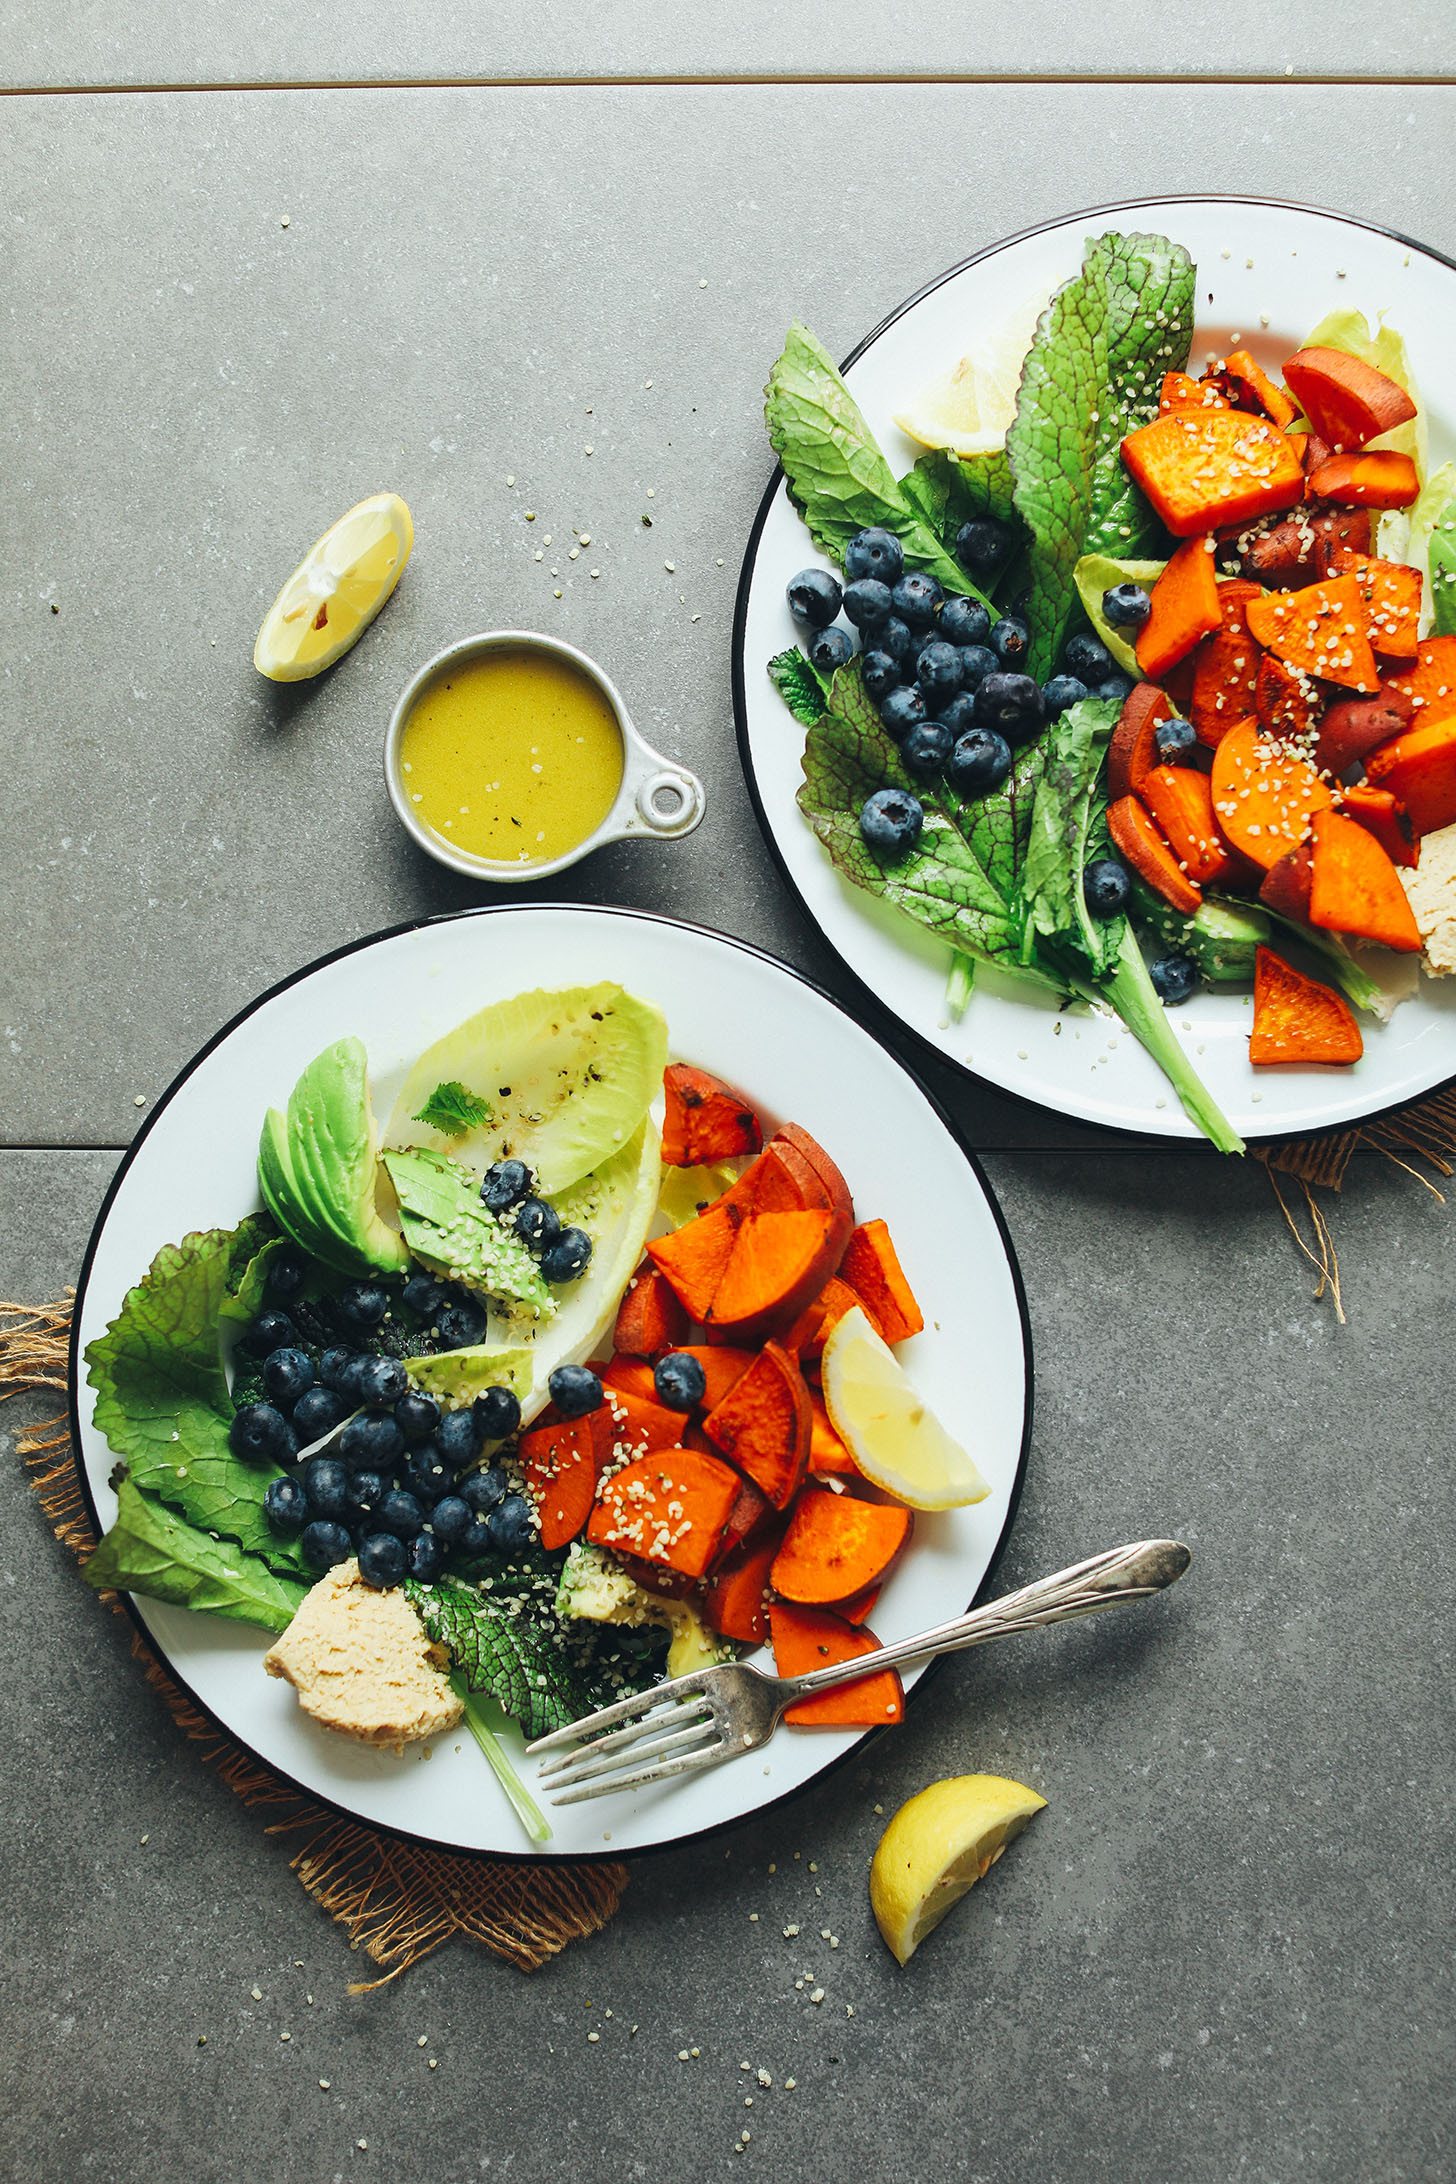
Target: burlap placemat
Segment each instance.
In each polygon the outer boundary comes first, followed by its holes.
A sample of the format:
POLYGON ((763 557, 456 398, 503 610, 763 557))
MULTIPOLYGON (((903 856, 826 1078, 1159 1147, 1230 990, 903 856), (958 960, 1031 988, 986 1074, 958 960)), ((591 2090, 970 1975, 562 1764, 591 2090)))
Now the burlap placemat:
MULTIPOLYGON (((266 1814, 265 1833, 291 1841, 291 1868, 308 1894, 382 1970, 380 1979, 352 1984, 351 1993, 384 1984, 456 1935, 482 1944, 524 1971, 535 1970, 573 1941, 598 1932, 615 1913, 629 1881, 622 1863, 519 1862, 431 1849, 326 1810, 283 1781, 218 1728, 171 1679, 135 1631, 131 1646, 146 1678, 200 1758, 244 1805, 266 1814)), ((66 1391, 73 1294, 39 1308, 0 1303, 0 1402, 26 1390, 66 1391)), ((95 1546, 95 1535, 79 1482, 67 1418, 62 1414, 22 1429, 15 1442, 56 1537, 83 1564, 95 1546)), ((122 1613, 119 1595, 103 1591, 94 1596, 122 1613)))

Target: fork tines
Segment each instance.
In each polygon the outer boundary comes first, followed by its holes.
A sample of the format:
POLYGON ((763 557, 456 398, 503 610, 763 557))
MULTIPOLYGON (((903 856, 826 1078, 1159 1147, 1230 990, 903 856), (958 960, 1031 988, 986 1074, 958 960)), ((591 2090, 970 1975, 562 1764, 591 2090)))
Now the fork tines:
POLYGON ((555 1804, 567 1804, 632 1788, 715 1763, 726 1754, 726 1744, 712 1702, 702 1688, 692 1688, 690 1679, 680 1679, 677 1696, 656 1692, 617 1703, 532 1743, 527 1751, 560 1753, 540 1768, 540 1782, 555 1804))

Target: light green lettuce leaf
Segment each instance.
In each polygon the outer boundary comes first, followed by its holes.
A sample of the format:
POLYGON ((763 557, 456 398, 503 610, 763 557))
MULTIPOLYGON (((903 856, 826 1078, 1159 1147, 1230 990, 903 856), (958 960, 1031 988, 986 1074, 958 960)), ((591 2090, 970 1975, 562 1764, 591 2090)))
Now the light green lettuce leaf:
POLYGON ((1101 554, 1087 554, 1078 559, 1074 571, 1074 579, 1080 600, 1096 634, 1123 670, 1138 679, 1143 679, 1134 645, 1126 636, 1107 621, 1102 608, 1103 593, 1108 589, 1125 582, 1139 584, 1149 591, 1166 566, 1166 560, 1120 559, 1101 554))
POLYGON ((1456 635, 1456 465, 1448 461, 1432 473, 1415 504, 1407 511, 1387 511, 1381 520, 1376 543, 1379 554, 1414 567, 1421 573, 1423 604, 1421 634, 1456 635))

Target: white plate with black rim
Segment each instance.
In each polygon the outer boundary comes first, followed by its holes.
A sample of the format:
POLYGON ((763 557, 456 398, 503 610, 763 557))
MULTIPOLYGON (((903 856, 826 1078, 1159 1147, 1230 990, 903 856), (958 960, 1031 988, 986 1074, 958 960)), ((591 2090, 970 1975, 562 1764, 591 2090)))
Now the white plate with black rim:
MULTIPOLYGON (((104 1529, 117 1507, 107 1480, 116 1460, 92 1421, 94 1396, 77 1371, 84 1346, 101 1333, 161 1246, 196 1230, 232 1226, 258 1206, 255 1155, 265 1108, 282 1105, 301 1070, 328 1043, 351 1034, 364 1040, 377 1112, 387 1113, 411 1063, 429 1043, 483 1006, 524 990, 610 979, 658 1003, 667 1017, 671 1050, 741 1087, 769 1124, 793 1119, 818 1138, 845 1172, 861 1218, 885 1216, 928 1325, 902 1352, 928 1400, 970 1447, 992 1490, 977 1507, 917 1519, 914 1543, 883 1590, 873 1625, 889 1641, 963 1611, 987 1580, 1014 1513, 1030 1428, 1032 1358, 1021 1281, 999 1211, 973 1157, 920 1083, 829 997, 768 955, 702 929, 630 911, 524 904, 429 921, 361 942, 301 971, 249 1006, 188 1065, 156 1109, 116 1176, 91 1238, 78 1290, 72 1360, 73 1422, 91 1514, 104 1529)), ((529 1846, 480 1752, 462 1731, 397 1755, 371 1750, 312 1724, 287 1685, 264 1674, 262 1631, 132 1596, 131 1613, 172 1674, 242 1745, 305 1791, 368 1823, 455 1848, 509 1855, 602 1857, 677 1843, 755 1812, 798 1790, 855 1748, 864 1732, 781 1730, 766 1750, 698 1777, 550 1813, 555 1834, 542 1851, 529 1846)), ((529 1784, 536 1773, 515 1737, 516 1758, 529 1784)))
MULTIPOLYGON (((1355 306, 1374 325, 1381 314, 1407 338, 1428 423, 1432 466, 1456 454, 1455 263, 1407 238, 1329 212, 1274 202, 1226 197, 1163 197, 1094 208, 1018 235, 966 260, 898 308, 853 351, 843 375, 897 476, 922 452, 891 420, 926 380, 961 357, 977 328, 993 328, 1031 296, 1046 294, 1079 271, 1087 239, 1110 228, 1160 232, 1186 245, 1198 267, 1194 368, 1240 341, 1268 368, 1278 368, 1330 309, 1355 306)), ((799 569, 821 561, 776 471, 750 536, 738 593, 734 640, 734 696, 740 751, 759 819, 789 882, 829 943, 875 998, 940 1055, 976 1077, 1070 1117, 1149 1134, 1198 1137, 1167 1080, 1134 1038, 1105 1017, 1059 1009, 989 971, 981 972, 965 1016, 952 1022, 945 1003, 949 950, 926 930, 841 877, 796 806, 804 735, 765 674, 767 660, 800 638, 785 603, 785 585, 799 569)), ((1252 994, 1205 989, 1168 1014, 1196 1069, 1229 1120, 1245 1138, 1307 1132, 1365 1118, 1420 1095, 1456 1073, 1456 980, 1421 979, 1418 997, 1402 1002, 1385 1026, 1363 1015, 1364 1057, 1350 1068, 1253 1070, 1247 1056, 1252 994)))

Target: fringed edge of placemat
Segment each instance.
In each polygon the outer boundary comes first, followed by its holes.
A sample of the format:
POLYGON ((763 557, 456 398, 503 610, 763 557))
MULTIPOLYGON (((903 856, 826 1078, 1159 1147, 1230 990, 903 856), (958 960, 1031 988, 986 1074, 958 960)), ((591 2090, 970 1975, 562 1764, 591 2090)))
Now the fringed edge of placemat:
MULTIPOLYGON (((497 1860, 403 1840, 309 1801, 218 1727, 172 1679, 134 1629, 132 1652, 180 1732, 198 1747, 198 1757, 247 1808, 280 1814, 265 1826, 269 1836, 298 1839, 289 1864, 306 1892, 383 1971, 380 1979, 350 1984, 349 1993, 363 1993, 388 1983, 457 1934, 479 1943, 524 1971, 536 1970, 571 1943, 602 1930, 619 1906, 630 1876, 621 1862, 569 1864, 497 1860)), ((74 1459, 67 1416, 62 1413, 20 1429, 15 1444, 54 1536, 84 1564, 97 1543, 74 1459)), ((0 1402, 25 1391, 66 1392, 73 1291, 62 1300, 36 1308, 0 1302, 0 1402)), ((120 1613, 125 1611, 119 1594, 102 1590, 96 1597, 120 1613)))
POLYGON ((1352 1158, 1361 1151, 1376 1152, 1404 1170, 1444 1205, 1446 1196, 1412 1160, 1424 1161, 1446 1179, 1456 1173, 1456 1085, 1447 1087, 1391 1115, 1344 1130, 1251 1148, 1265 1167, 1277 1202, 1297 1246, 1320 1276, 1314 1295, 1318 1302, 1328 1291, 1339 1322, 1345 1325, 1338 1257, 1328 1218, 1314 1195, 1316 1188, 1340 1193, 1352 1158), (1279 1181, 1280 1174, 1291 1176, 1302 1188, 1310 1237, 1308 1241, 1279 1181))

